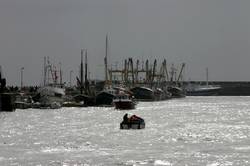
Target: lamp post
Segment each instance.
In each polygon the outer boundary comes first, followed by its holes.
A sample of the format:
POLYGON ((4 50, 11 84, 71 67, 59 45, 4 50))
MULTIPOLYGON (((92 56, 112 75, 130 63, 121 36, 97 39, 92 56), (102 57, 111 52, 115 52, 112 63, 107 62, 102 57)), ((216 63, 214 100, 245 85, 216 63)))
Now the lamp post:
POLYGON ((21 70, 21 85, 20 89, 22 90, 23 86, 23 75, 24 67, 22 67, 21 70))
POLYGON ((70 72, 70 88, 72 85, 72 81, 71 83, 72 79, 72 75, 73 71, 72 69, 70 72))

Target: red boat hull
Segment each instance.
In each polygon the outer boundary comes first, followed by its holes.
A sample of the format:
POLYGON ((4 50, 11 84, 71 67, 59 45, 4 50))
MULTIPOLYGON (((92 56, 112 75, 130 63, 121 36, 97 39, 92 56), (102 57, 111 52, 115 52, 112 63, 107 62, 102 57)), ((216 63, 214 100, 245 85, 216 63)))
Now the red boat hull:
POLYGON ((135 109, 135 103, 131 101, 117 101, 119 102, 114 102, 115 108, 118 109, 135 109))

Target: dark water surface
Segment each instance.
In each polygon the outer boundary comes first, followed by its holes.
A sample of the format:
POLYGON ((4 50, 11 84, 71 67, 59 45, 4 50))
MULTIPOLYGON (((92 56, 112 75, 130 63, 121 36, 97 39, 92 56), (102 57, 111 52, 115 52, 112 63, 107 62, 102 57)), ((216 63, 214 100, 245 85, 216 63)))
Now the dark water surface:
POLYGON ((36 109, 18 110, 9 113, 5 112, 0 112, 0 166, 16 165, 31 166, 47 165, 56 166, 62 165, 67 166, 75 165, 90 166, 94 165, 99 166, 110 166, 114 165, 123 166, 220 166, 239 166, 250 165, 250 97, 221 97, 188 97, 181 99, 175 99, 159 102, 142 102, 138 104, 136 109, 131 111, 119 111, 112 108, 99 108, 95 107, 81 108, 65 108, 54 110, 42 110, 36 109), (142 130, 120 130, 119 125, 125 112, 136 114, 144 118, 146 122, 146 128, 142 130))

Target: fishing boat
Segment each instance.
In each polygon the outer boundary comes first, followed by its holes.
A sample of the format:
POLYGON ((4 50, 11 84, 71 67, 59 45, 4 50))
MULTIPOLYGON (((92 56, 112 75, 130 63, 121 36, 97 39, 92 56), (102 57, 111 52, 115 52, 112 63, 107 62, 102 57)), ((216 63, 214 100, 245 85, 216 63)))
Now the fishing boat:
POLYGON ((141 101, 155 101, 155 97, 154 92, 152 89, 145 87, 133 87, 135 88, 131 88, 130 91, 133 92, 134 95, 136 100, 141 101))
POLYGON ((172 98, 181 98, 186 96, 185 92, 182 88, 175 86, 169 86, 166 88, 168 89, 166 90, 172 94, 172 98))
POLYGON ((108 33, 106 36, 105 51, 105 55, 104 59, 105 71, 104 69, 105 75, 105 80, 103 89, 99 92, 97 94, 95 97, 95 104, 98 106, 113 106, 113 100, 117 92, 112 86, 109 79, 108 78, 108 33))
POLYGON ((73 101, 68 101, 63 104, 66 106, 72 106, 74 105, 78 107, 89 106, 95 106, 95 98, 94 94, 95 92, 91 89, 90 84, 90 82, 88 76, 88 68, 87 53, 87 49, 81 49, 81 59, 80 70, 80 74, 79 79, 77 76, 77 81, 78 89, 80 90, 80 94, 75 94, 77 95, 72 96, 73 101), (84 72, 83 71, 83 55, 85 52, 85 76, 83 76, 84 72))
POLYGON ((46 108, 59 108, 61 107, 63 102, 64 102, 65 90, 64 88, 54 86, 50 85, 52 86, 47 85, 49 86, 45 86, 38 89, 38 93, 37 94, 33 99, 37 99, 35 101, 40 103, 41 107, 46 108))
POLYGON ((65 106, 76 105, 76 107, 82 106, 80 107, 87 106, 94 106, 95 104, 95 98, 91 96, 83 94, 78 94, 72 97, 73 99, 74 100, 64 102, 64 104, 65 106))
POLYGON ((211 96, 218 95, 218 94, 221 89, 221 87, 217 85, 218 86, 212 85, 203 85, 191 84, 193 85, 188 85, 186 88, 186 94, 189 96, 211 96))
POLYGON ((158 101, 164 100, 171 99, 172 95, 172 94, 165 89, 166 90, 164 90, 160 88, 156 88, 154 91, 155 99, 158 101))
POLYGON ((197 84, 193 84, 189 83, 186 87, 186 94, 189 96, 211 96, 218 95, 219 91, 222 89, 221 86, 217 85, 209 85, 208 78, 208 68, 206 68, 206 84, 204 85, 197 84))
POLYGON ((32 106, 34 102, 32 99, 32 97, 23 93, 19 93, 15 95, 16 100, 15 101, 15 108, 20 109, 25 109, 32 108, 32 106))
POLYGON ((117 93, 117 91, 111 87, 105 87, 103 90, 98 93, 97 94, 95 98, 96 105, 99 106, 112 106, 112 103, 114 98, 117 93))
POLYGON ((116 95, 113 100, 113 103, 116 109, 134 109, 136 104, 131 95, 125 93, 121 93, 117 95, 116 95))
POLYGON ((65 89, 63 86, 62 79, 62 75, 61 66, 60 68, 59 78, 58 76, 58 71, 57 71, 55 66, 51 64, 50 65, 49 57, 44 57, 44 84, 42 87, 38 88, 37 93, 33 98, 34 102, 38 103, 37 104, 36 107, 45 108, 59 108, 61 107, 63 102, 64 102, 65 93, 65 89), (60 77, 60 81, 58 84, 58 77, 59 79, 60 77))

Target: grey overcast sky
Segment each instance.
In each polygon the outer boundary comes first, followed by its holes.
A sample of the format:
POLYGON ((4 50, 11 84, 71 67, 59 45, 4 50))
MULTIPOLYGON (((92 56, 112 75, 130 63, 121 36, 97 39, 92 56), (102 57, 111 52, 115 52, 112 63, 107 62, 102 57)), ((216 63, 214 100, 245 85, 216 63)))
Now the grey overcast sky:
POLYGON ((105 52, 105 36, 108 32, 110 39, 110 63, 122 62, 125 58, 132 57, 140 59, 152 59, 156 58, 160 60, 167 59, 168 64, 173 63, 177 64, 186 63, 185 78, 193 80, 205 80, 205 70, 208 66, 210 80, 221 81, 250 81, 250 57, 249 53, 250 27, 250 0, 69 0, 0 0, 0 65, 2 66, 4 75, 7 79, 8 84, 20 85, 20 68, 24 66, 24 85, 40 85, 42 78, 43 56, 50 56, 51 62, 59 64, 61 62, 64 75, 64 81, 68 83, 70 70, 74 70, 74 77, 78 72, 80 61, 80 48, 87 48, 89 53, 89 61, 91 77, 103 78, 104 73, 103 60, 105 52))

